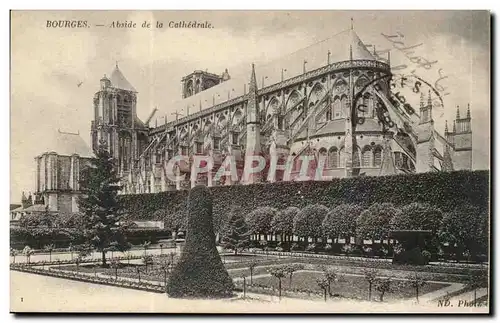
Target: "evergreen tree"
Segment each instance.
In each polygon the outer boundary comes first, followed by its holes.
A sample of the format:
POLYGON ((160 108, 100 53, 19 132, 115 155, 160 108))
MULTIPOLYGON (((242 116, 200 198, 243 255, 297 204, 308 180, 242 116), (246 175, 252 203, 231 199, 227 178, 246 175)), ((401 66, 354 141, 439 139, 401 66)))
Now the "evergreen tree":
POLYGON ((120 223, 124 214, 123 213, 117 199, 118 191, 120 190, 119 181, 116 171, 113 158, 106 149, 106 146, 101 142, 94 158, 91 159, 90 166, 83 171, 80 186, 84 193, 78 202, 80 210, 83 214, 82 220, 83 224, 82 228, 85 241, 93 247, 97 251, 102 253, 102 265, 106 266, 106 253, 111 246, 115 246, 120 250, 124 250, 130 246, 126 244, 124 232, 125 226, 120 223))
POLYGON ((225 228, 223 232, 222 245, 227 249, 234 250, 235 256, 240 251, 248 247, 249 243, 249 238, 248 227, 242 214, 240 208, 233 207, 230 219, 225 228))

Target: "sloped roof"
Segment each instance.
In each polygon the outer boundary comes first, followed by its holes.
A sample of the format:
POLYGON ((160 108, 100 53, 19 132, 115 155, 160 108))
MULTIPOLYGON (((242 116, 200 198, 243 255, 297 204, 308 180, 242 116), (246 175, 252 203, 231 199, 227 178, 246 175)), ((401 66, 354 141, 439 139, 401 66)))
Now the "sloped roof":
POLYGON ((31 206, 23 210, 23 211, 28 212, 45 212, 46 210, 46 206, 42 204, 35 204, 31 206))
MULTIPOLYGON (((352 60, 376 60, 373 56, 367 49, 354 30, 349 29, 336 34, 329 38, 273 60, 266 63, 255 63, 255 70, 258 89, 262 89, 262 80, 264 77, 264 87, 268 86, 281 82, 282 69, 283 71, 284 80, 303 74, 304 70, 304 61, 307 61, 306 66, 306 71, 315 70, 328 64, 328 53, 330 50, 330 63, 350 60, 350 53, 352 48, 352 60)), ((187 98, 183 99, 175 99, 171 102, 168 102, 164 105, 169 112, 180 111, 186 116, 186 107, 189 106, 190 114, 199 111, 201 103, 202 110, 212 107, 214 104, 219 104, 228 100, 228 92, 231 99, 244 95, 245 83, 248 94, 252 66, 251 61, 235 71, 231 71, 231 79, 187 98)), ((161 110, 156 116, 163 116, 167 111, 161 110)), ((160 125, 165 124, 162 118, 158 123, 160 125)), ((155 124, 152 119, 151 124, 155 124)))
POLYGON ((114 70, 111 74, 110 80, 112 88, 113 87, 119 89, 130 91, 137 92, 136 90, 125 77, 120 70, 118 66, 116 66, 114 70))
POLYGON ((91 149, 79 134, 80 133, 74 133, 64 132, 57 130, 47 136, 44 140, 40 142, 39 147, 39 155, 48 152, 55 152, 59 155, 68 156, 75 154, 77 154, 82 157, 92 157, 93 153, 91 149))

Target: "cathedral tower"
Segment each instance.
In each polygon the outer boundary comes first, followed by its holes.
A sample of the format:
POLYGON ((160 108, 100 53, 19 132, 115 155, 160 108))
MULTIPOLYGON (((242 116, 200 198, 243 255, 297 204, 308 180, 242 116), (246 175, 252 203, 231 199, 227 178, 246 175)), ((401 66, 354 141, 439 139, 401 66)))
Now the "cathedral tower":
POLYGON ((432 116, 432 100, 430 90, 428 94, 427 104, 424 100, 424 94, 421 92, 420 105, 420 121, 416 128, 417 130, 416 165, 416 172, 427 172, 432 170, 434 166, 433 147, 434 149, 434 138, 433 134, 434 130, 434 122, 432 116))
POLYGON ((124 76, 117 65, 109 78, 105 75, 100 82, 100 89, 94 96, 94 119, 91 125, 92 148, 95 152, 100 142, 104 143, 115 160, 120 174, 130 170, 133 161, 138 158, 138 135, 137 130, 145 128, 144 124, 137 118, 136 112, 137 92, 124 76))
POLYGON ((454 150, 453 159, 454 169, 457 170, 467 169, 468 170, 472 169, 472 133, 471 124, 470 105, 468 105, 466 115, 465 117, 461 118, 459 108, 457 105, 457 113, 455 123, 455 127, 453 136, 454 150))

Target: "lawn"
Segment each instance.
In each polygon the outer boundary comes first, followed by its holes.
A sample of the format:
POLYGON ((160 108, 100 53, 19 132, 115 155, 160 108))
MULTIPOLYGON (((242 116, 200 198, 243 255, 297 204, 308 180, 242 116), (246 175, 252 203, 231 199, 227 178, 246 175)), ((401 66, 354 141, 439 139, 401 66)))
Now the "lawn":
MULTIPOLYGON (((332 284, 331 289, 332 294, 337 294, 342 297, 368 300, 369 286, 362 276, 344 274, 339 281, 332 284)), ((322 277, 322 272, 300 271, 293 274, 291 289, 296 290, 309 290, 319 292, 323 290, 317 285, 316 280, 322 277)), ((385 293, 384 300, 396 300, 407 299, 415 297, 415 289, 408 285, 407 281, 394 279, 392 284, 396 287, 394 291, 385 293)), ((258 277, 253 279, 254 285, 278 288, 278 279, 272 276, 258 277)), ((419 296, 448 286, 446 283, 426 283, 419 291, 419 296)), ((282 286, 283 290, 290 289, 289 284, 289 277, 287 276, 282 281, 282 286)), ((372 299, 378 299, 381 294, 372 287, 372 299)))

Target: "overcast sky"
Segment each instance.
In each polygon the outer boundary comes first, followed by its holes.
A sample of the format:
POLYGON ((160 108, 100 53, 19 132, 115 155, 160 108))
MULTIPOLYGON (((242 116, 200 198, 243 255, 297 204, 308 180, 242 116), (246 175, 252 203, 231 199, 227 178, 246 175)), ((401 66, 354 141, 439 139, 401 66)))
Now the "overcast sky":
POLYGON ((390 49, 392 44, 380 34, 394 35, 398 32, 404 35, 405 45, 423 44, 414 48, 414 54, 436 62, 431 69, 419 68, 400 52, 393 50, 391 54, 391 65, 408 64, 407 74, 415 68, 418 75, 433 84, 440 76, 447 76, 440 83, 450 93, 444 97, 445 109, 436 109, 434 116, 438 130, 442 133, 445 119, 453 120, 459 104, 464 115, 467 103, 471 104, 473 139, 473 169, 489 169, 490 109, 490 70, 489 16, 488 12, 456 11, 404 11, 384 12, 378 11, 242 12, 153 12, 101 11, 41 12, 12 12, 11 36, 11 202, 19 202, 21 191, 34 191, 34 157, 45 149, 44 138, 56 130, 79 132, 86 142, 90 144, 90 122, 93 117, 92 99, 99 86, 99 79, 105 74, 110 75, 117 60, 121 70, 138 92, 138 116, 144 120, 156 105, 169 115, 169 103, 181 97, 180 79, 197 68, 219 74, 228 68, 230 74, 246 70, 255 61, 258 79, 259 65, 332 36, 350 27, 351 16, 354 22, 354 30, 365 44, 375 44, 377 49, 390 49), (164 29, 111 29, 107 27, 95 27, 95 24, 110 24, 116 21, 135 21, 139 27, 143 21, 164 22, 164 29), (87 20, 92 28, 74 29, 46 29, 46 21, 63 19, 87 20), (211 29, 166 29, 168 21, 208 21, 215 27, 211 29))

